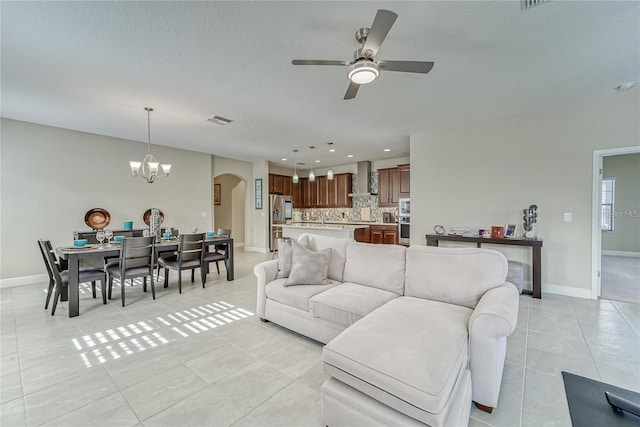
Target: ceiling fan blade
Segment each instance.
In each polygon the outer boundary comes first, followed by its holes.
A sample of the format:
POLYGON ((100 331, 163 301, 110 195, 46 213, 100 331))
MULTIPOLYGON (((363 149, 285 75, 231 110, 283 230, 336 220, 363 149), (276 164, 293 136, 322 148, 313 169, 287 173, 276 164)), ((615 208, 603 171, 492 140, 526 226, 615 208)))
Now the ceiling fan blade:
POLYGON ((292 64, 295 65, 324 65, 341 66, 347 65, 350 63, 347 61, 343 61, 321 60, 292 60, 292 64))
POLYGON ((356 83, 350 82, 350 83, 344 97, 344 100, 349 100, 355 98, 356 95, 360 86, 360 85, 356 83))
POLYGON ((422 73, 427 74, 433 67, 435 62, 417 61, 388 61, 382 60, 377 63, 380 68, 389 71, 411 72, 414 73, 422 73))
POLYGON ((371 52, 369 58, 375 56, 380 47, 398 16, 398 15, 393 12, 387 10, 379 9, 372 24, 361 52, 366 53, 369 49, 371 52))

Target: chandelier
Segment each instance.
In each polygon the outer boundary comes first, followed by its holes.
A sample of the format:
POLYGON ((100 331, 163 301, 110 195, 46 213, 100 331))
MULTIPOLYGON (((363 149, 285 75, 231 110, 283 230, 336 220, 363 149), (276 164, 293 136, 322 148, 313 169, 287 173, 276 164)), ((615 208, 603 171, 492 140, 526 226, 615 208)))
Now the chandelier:
POLYGON ((151 153, 150 146, 151 148, 150 129, 150 114, 153 108, 149 107, 144 108, 148 115, 148 152, 142 161, 129 161, 133 177, 138 176, 144 178, 149 183, 153 183, 157 177, 169 176, 171 167, 171 164, 160 164, 151 153), (162 169, 162 174, 159 174, 159 165, 162 169))

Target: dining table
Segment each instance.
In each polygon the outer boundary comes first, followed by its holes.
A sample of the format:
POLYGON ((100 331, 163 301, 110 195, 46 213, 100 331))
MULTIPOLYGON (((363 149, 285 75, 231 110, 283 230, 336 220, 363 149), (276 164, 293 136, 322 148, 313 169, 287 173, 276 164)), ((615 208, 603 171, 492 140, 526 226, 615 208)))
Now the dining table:
MULTIPOLYGON (((79 247, 66 245, 64 246, 57 246, 55 249, 57 255, 68 262, 68 276, 69 278, 68 287, 63 289, 61 293, 61 301, 68 301, 68 313, 69 317, 75 317, 79 315, 79 276, 80 264, 82 260, 86 260, 100 258, 119 257, 121 244, 112 242, 111 243, 95 244, 79 247)), ((206 247, 214 245, 226 245, 224 262, 227 272, 227 281, 234 281, 234 260, 233 239, 229 237, 214 236, 216 237, 206 237, 205 242, 206 247)), ((178 249, 178 238, 171 239, 161 239, 155 246, 156 253, 174 251, 178 249)), ((208 263, 202 266, 208 274, 208 263)))

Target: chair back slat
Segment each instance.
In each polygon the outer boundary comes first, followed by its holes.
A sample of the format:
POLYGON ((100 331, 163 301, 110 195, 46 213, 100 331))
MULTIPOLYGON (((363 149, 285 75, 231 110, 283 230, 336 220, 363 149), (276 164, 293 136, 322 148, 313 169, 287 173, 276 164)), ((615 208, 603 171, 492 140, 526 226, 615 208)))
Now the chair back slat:
POLYGON ((180 236, 180 243, 178 251, 178 258, 179 262, 194 260, 202 260, 202 254, 204 246, 205 234, 203 233, 197 233, 195 234, 184 234, 180 236))
POLYGON ((154 237, 127 237, 122 240, 121 258, 123 271, 135 267, 149 266, 150 272, 153 270, 154 254, 154 237))
POLYGON ((58 283, 63 283, 60 275, 61 270, 58 263, 55 255, 50 241, 46 240, 39 240, 38 242, 40 247, 43 258, 47 267, 48 274, 58 283))

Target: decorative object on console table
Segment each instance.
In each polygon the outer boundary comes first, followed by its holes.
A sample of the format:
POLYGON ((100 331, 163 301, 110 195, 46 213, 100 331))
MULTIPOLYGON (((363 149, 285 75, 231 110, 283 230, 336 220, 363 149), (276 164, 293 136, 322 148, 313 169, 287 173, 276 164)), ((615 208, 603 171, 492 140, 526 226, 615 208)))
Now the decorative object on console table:
POLYGON ((537 212, 537 205, 533 204, 527 209, 523 209, 523 226, 525 233, 524 232, 525 237, 530 238, 535 238, 537 234, 536 232, 537 212))
POLYGON ((263 179, 259 178, 255 180, 255 209, 262 209, 262 180, 263 179))
POLYGON ((504 237, 509 238, 514 238, 516 237, 517 225, 515 224, 507 224, 505 228, 504 237))
POLYGON ((495 239, 500 239, 504 238, 504 227, 500 226, 492 226, 491 229, 491 237, 495 239))
POLYGON ((221 203, 221 184, 214 184, 213 198, 214 204, 215 205, 220 205, 221 203))

